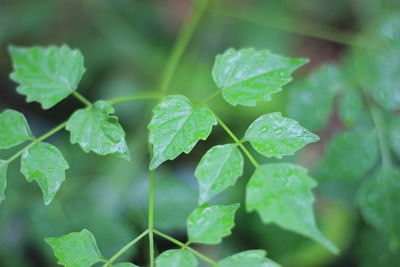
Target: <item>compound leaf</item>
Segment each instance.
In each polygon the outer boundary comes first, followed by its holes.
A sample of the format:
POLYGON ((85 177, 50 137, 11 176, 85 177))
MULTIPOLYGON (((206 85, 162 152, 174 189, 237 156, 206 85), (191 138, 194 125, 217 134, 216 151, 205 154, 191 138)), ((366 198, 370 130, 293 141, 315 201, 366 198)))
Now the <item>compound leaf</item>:
POLYGON ((164 98, 162 102, 157 106, 153 110, 154 115, 148 127, 150 131, 149 141, 153 146, 153 158, 150 164, 150 170, 154 170, 161 164, 167 160, 171 160, 175 158, 183 152, 189 153, 200 139, 205 140, 211 132, 213 126, 217 123, 214 114, 208 108, 194 105, 184 96, 180 95, 172 95, 164 98))
POLYGON ((97 246, 96 241, 92 233, 85 229, 80 232, 76 232, 70 233, 64 236, 52 238, 46 238, 45 242, 51 246, 57 259, 58 259, 58 263, 67 267, 87 267, 104 260, 97 246))
POLYGON ((227 236, 231 234, 231 230, 234 225, 234 217, 236 210, 241 206, 237 203, 230 205, 211 205, 205 204, 195 209, 189 216, 187 220, 187 225, 189 240, 189 242, 195 243, 212 244, 217 244, 221 242, 223 237, 227 236))
POLYGON ((230 186, 234 185, 243 172, 243 157, 235 144, 226 144, 224 145, 217 145, 208 150, 201 160, 195 171, 195 175, 199 183, 200 192, 199 199, 199 204, 204 204, 210 199, 230 186))
POLYGON ((74 50, 65 45, 58 47, 54 46, 44 47, 39 47, 27 48, 11 46, 9 49, 13 62, 14 72, 10 75, 11 79, 20 84, 17 89, 19 93, 27 96, 27 101, 30 102, 36 101, 40 103, 44 109, 50 108, 68 96, 77 89, 79 83, 85 71, 82 53, 78 50, 74 50))
POLYGON ((6 186, 7 184, 6 179, 8 164, 6 161, 0 160, 0 204, 5 198, 4 192, 6 188, 6 186))
POLYGON ((256 50, 252 48, 237 50, 229 49, 223 54, 217 56, 213 67, 212 74, 213 78, 219 89, 221 89, 224 99, 233 106, 239 105, 251 106, 255 106, 258 100, 262 100, 267 101, 271 100, 271 94, 281 91, 281 87, 292 80, 291 75, 295 70, 308 62, 308 59, 293 59, 274 54, 267 50, 256 50))
POLYGON ((295 119, 310 130, 314 130, 322 127, 326 123, 328 118, 332 111, 333 101, 336 94, 339 90, 346 86, 344 78, 339 69, 335 65, 329 64, 325 64, 301 82, 292 86, 289 91, 289 100, 287 108, 288 116, 295 119))
POLYGON ((219 261, 216 266, 219 267, 245 267, 243 266, 250 267, 279 267, 280 265, 267 258, 266 257, 266 252, 263 250, 247 250, 249 251, 245 251, 238 253, 237 253, 224 259, 219 261))
POLYGON ((65 179, 65 170, 69 168, 68 164, 61 153, 58 148, 50 144, 44 142, 40 142, 27 149, 23 154, 21 160, 21 171, 27 180, 30 182, 34 180, 39 184, 44 196, 45 205, 49 205, 65 179))
POLYGON ((23 114, 14 110, 10 110, 9 109, 0 113, 0 149, 6 149, 11 148, 20 144, 28 140, 33 140, 34 138, 33 134, 32 134, 28 124, 23 114))
POLYGON ((313 134, 301 126, 294 120, 280 116, 282 113, 276 112, 263 115, 258 118, 250 125, 245 134, 244 139, 245 141, 249 141, 256 151, 267 157, 271 157, 282 158, 282 156, 293 154, 307 144, 318 141, 319 137, 313 134))
POLYGON ((116 116, 109 115, 114 113, 113 107, 105 101, 97 101, 91 108, 78 110, 72 115, 68 121, 66 128, 71 133, 70 140, 72 144, 78 143, 85 152, 92 151, 100 155, 113 154, 130 161, 130 154, 125 139, 125 133, 116 116))
POLYGON ((338 252, 337 248, 328 240, 324 237, 317 227, 316 224, 312 206, 314 201, 314 197, 311 192, 311 189, 316 186, 316 182, 309 176, 305 168, 293 164, 285 163, 277 163, 273 164, 267 164, 263 165, 255 171, 247 185, 246 192, 246 208, 248 212, 255 210, 260 214, 261 218, 264 223, 275 223, 284 228, 298 233, 308 237, 322 244, 329 250, 334 253, 338 252))
POLYGON ((164 252, 157 257, 155 262, 157 267, 194 267, 198 266, 198 263, 196 259, 192 253, 188 251, 180 249, 180 250, 176 249, 174 250, 168 250, 164 252))
POLYGON ((385 168, 378 171, 378 173, 364 182, 359 189, 357 196, 358 203, 362 214, 366 221, 376 228, 376 229, 385 234, 391 241, 391 246, 394 248, 399 248, 400 244, 400 226, 399 222, 400 218, 400 208, 399 204, 400 200, 400 173, 399 169, 385 168))

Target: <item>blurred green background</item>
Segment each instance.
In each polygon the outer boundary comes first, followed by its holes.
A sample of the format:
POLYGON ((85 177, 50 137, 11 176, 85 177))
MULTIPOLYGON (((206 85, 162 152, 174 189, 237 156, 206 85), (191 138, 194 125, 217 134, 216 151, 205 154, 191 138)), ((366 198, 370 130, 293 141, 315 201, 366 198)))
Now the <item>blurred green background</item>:
MULTIPOLYGON (((78 90, 90 100, 106 99, 136 92, 148 92, 157 90, 162 73, 175 41, 195 1, 179 0, 0 0, 0 109, 13 108, 25 114, 35 134, 39 136, 69 117, 81 104, 73 98, 69 98, 48 111, 43 111, 37 103, 26 104, 24 97, 15 92, 16 85, 7 77, 12 70, 7 48, 9 44, 25 46, 57 44, 66 44, 83 52, 87 70, 78 90)), ((326 62, 339 65, 350 81, 355 72, 348 63, 356 48, 370 42, 358 37, 367 34, 371 24, 390 11, 400 11, 398 1, 370 0, 213 0, 198 27, 173 77, 169 92, 183 94, 198 100, 204 99, 216 90, 210 74, 215 55, 230 47, 238 48, 253 47, 288 56, 309 58, 311 62, 296 73, 294 81, 273 97, 273 101, 260 103, 254 108, 231 106, 218 97, 210 101, 210 106, 240 136, 257 116, 273 111, 280 111, 286 114, 300 114, 303 106, 292 106, 288 91, 304 85, 303 78, 326 62)), ((49 142, 57 144, 70 164, 66 181, 50 206, 44 206, 39 188, 26 182, 18 170, 18 162, 10 167, 5 201, 0 205, 0 266, 56 266, 51 250, 43 241, 45 237, 58 236, 85 228, 94 234, 104 256, 109 257, 146 227, 148 183, 147 127, 155 101, 125 102, 116 106, 117 114, 128 135, 127 140, 132 156, 132 162, 126 162, 114 156, 102 157, 82 152, 78 146, 69 144, 68 135, 64 132, 50 138, 49 142)), ((267 250, 269 257, 285 266, 398 266, 400 259, 398 252, 389 249, 387 240, 364 222, 353 202, 356 186, 353 180, 342 177, 340 181, 326 178, 329 174, 318 161, 326 151, 325 145, 348 126, 338 117, 336 104, 327 103, 331 110, 310 128, 322 137, 320 142, 309 146, 294 157, 284 158, 308 167, 319 185, 315 191, 317 201, 315 208, 319 225, 324 233, 342 249, 340 255, 334 256, 314 242, 273 225, 263 225, 256 213, 247 214, 243 208, 239 209, 233 234, 218 246, 197 246, 196 248, 213 258, 221 258, 242 250, 259 248, 267 250)), ((157 173, 156 188, 155 226, 185 242, 185 219, 196 206, 198 192, 194 169, 202 156, 213 145, 232 141, 220 128, 216 127, 207 142, 200 142, 190 155, 182 155, 172 162, 163 165, 157 173)), ((246 164, 245 174, 236 185, 216 199, 216 203, 230 203, 244 200, 244 187, 253 170, 251 164, 246 164)), ((147 241, 143 241, 123 256, 126 260, 135 259, 135 263, 145 267, 147 260, 147 241)), ((317 84, 314 96, 317 102, 331 91, 325 84, 317 84)), ((164 240, 157 239, 156 247, 160 252, 172 246, 164 240)), ((0 158, 8 158, 14 151, 0 151, 0 158)), ((333 79, 329 86, 344 87, 341 82, 333 79)), ((324 111, 310 109, 311 118, 324 111)), ((339 164, 352 165, 353 161, 349 160, 339 164)), ((272 162, 260 156, 259 162, 272 162)), ((359 148, 349 146, 349 153, 359 148)), ((353 159, 365 156, 355 153, 353 159)), ((306 118, 301 123, 308 127, 306 118)))

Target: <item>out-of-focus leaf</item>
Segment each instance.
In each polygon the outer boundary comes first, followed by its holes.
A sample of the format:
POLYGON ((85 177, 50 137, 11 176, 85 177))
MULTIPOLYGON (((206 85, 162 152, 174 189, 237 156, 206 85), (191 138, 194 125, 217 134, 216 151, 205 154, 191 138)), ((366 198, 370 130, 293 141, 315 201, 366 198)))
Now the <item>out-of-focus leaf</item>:
POLYGON ((111 265, 114 267, 140 267, 132 263, 124 262, 125 263, 119 263, 111 265))
POLYGON ((342 121, 348 126, 353 126, 357 121, 364 113, 363 101, 359 93, 354 89, 349 89, 344 91, 340 98, 339 107, 339 114, 341 118, 342 121))
POLYGON ((187 220, 187 225, 189 240, 189 242, 195 243, 212 244, 217 244, 221 242, 223 237, 231 234, 231 230, 234 226, 234 218, 236 210, 239 208, 239 203, 229 205, 211 205, 205 204, 199 207, 192 212, 189 216, 187 220))
POLYGON ((400 156, 400 117, 393 117, 390 122, 389 131, 389 140, 392 150, 396 153, 399 158, 400 156))
POLYGON ((153 110, 154 115, 148 127, 150 130, 149 142, 154 146, 153 160, 152 158, 149 169, 153 170, 167 160, 171 160, 175 158, 183 152, 189 153, 200 139, 205 140, 211 132, 213 126, 217 123, 214 115, 208 108, 194 105, 185 96, 179 95, 172 95, 164 98, 162 102, 157 106, 153 110))
POLYGON ((5 198, 4 192, 6 188, 6 186, 7 184, 6 179, 8 164, 6 161, 0 160, 0 204, 5 198))
POLYGON ((394 249, 400 249, 400 204, 400 170, 388 168, 383 168, 374 176, 363 183, 357 194, 357 199, 363 215, 366 221, 372 225, 379 231, 384 233, 391 241, 391 247, 394 249))
POLYGON ((353 180, 360 179, 365 173, 371 169, 378 160, 378 143, 375 131, 363 130, 354 130, 342 132, 337 135, 328 143, 325 155, 322 161, 320 169, 318 173, 321 179, 328 180, 334 180, 338 179, 349 180, 353 180))
POLYGON ((247 250, 249 251, 245 251, 238 253, 237 253, 222 260, 217 263, 217 267, 273 267, 279 267, 280 265, 267 258, 266 257, 266 252, 263 250, 247 250))
POLYGON ((97 246, 96 241, 92 233, 85 229, 80 232, 75 232, 68 234, 64 236, 52 238, 46 238, 45 240, 53 249, 54 253, 58 260, 58 263, 67 267, 86 267, 91 266, 96 263, 104 260, 97 246))
POLYGON ((266 101, 271 100, 271 94, 281 91, 281 87, 292 80, 291 75, 295 70, 308 62, 308 59, 296 59, 288 58, 274 54, 267 50, 256 50, 252 48, 237 50, 229 49, 223 54, 216 57, 215 63, 212 72, 213 78, 219 89, 221 89, 224 99, 233 106, 239 105, 251 106, 255 106, 257 101, 261 100, 266 101))
POLYGON ((72 144, 78 143, 85 152, 92 151, 100 155, 112 154, 117 155, 126 160, 130 160, 130 154, 125 139, 125 133, 116 116, 109 115, 114 113, 114 108, 105 101, 98 101, 90 108, 78 110, 72 115, 68 121, 66 128, 71 134, 70 140, 72 144))
POLYGON ((176 249, 174 250, 168 250, 159 255, 156 259, 156 267, 194 267, 198 266, 198 263, 196 259, 192 253, 188 251, 180 249, 180 250, 176 249))
POLYGON ((18 112, 14 110, 4 110, 0 115, 0 149, 7 149, 13 147, 22 143, 28 140, 33 140, 34 138, 33 134, 32 134, 28 124, 23 114, 18 112))
POLYGON ((208 150, 201 160, 195 171, 195 175, 198 179, 200 191, 199 200, 199 204, 204 204, 210 199, 230 186, 234 185, 243 172, 243 157, 235 144, 227 144, 225 145, 217 145, 208 150))
POLYGON ((58 47, 57 46, 25 48, 12 46, 9 49, 13 61, 14 71, 10 77, 16 82, 20 84, 17 89, 18 92, 27 96, 27 101, 30 102, 36 101, 40 103, 44 109, 50 108, 68 96, 77 89, 79 83, 85 71, 82 53, 78 50, 74 50, 65 45, 58 47))
POLYGON ((288 116, 297 120, 308 129, 313 130, 320 128, 326 123, 328 118, 332 111, 333 101, 337 92, 346 86, 345 80, 339 68, 331 64, 325 64, 301 82, 292 86, 289 91, 289 101, 287 109, 288 116))
POLYGON ((266 164, 257 169, 252 176, 246 188, 246 208, 249 212, 255 210, 260 214, 261 218, 264 223, 275 223, 284 228, 298 233, 308 237, 320 243, 333 253, 337 253, 338 249, 330 241, 325 238, 316 226, 312 205, 314 201, 314 197, 311 192, 311 189, 316 186, 316 182, 309 176, 305 168, 295 165, 287 163, 277 163, 275 164, 266 164))
POLYGON ((24 152, 21 159, 21 171, 25 177, 29 182, 36 180, 42 190, 44 197, 44 201, 46 205, 50 204, 65 178, 65 170, 69 168, 69 166, 67 162, 58 148, 48 143, 41 142, 34 145, 24 152))
POLYGON ((245 134, 244 139, 245 141, 249 141, 256 151, 267 157, 271 157, 282 158, 282 156, 291 155, 293 154, 307 144, 318 141, 319 137, 313 134, 306 129, 299 125, 299 123, 294 120, 280 116, 282 113, 276 112, 263 115, 258 118, 250 125, 245 134))

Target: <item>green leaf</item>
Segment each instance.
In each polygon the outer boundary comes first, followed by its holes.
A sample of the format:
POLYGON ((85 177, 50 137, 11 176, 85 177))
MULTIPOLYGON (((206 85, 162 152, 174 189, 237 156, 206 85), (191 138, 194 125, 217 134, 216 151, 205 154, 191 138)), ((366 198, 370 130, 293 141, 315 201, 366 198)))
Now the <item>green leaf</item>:
POLYGON ((390 121, 389 130, 388 128, 389 142, 390 144, 392 149, 397 155, 400 159, 400 117, 393 117, 390 121))
POLYGON ((8 164, 6 161, 0 160, 0 204, 5 198, 4 192, 6 188, 6 186, 7 184, 6 179, 8 164))
POLYGON ((342 120, 345 124, 347 126, 353 126, 363 115, 365 113, 362 99, 359 93, 354 89, 349 89, 344 91, 340 98, 339 107, 339 114, 342 120))
POLYGON ((386 235, 391 242, 391 247, 395 250, 400 248, 400 204, 400 169, 385 168, 378 171, 378 173, 363 183, 359 189, 357 194, 357 198, 362 214, 366 221, 372 225, 378 230, 386 235))
POLYGON ((245 251, 238 253, 237 253, 222 260, 217 263, 217 267, 279 267, 280 265, 265 257, 267 253, 263 250, 247 250, 249 251, 245 251))
POLYGON ((72 144, 78 143, 85 152, 92 151, 100 155, 113 154, 130 161, 130 154, 125 139, 125 133, 116 116, 109 115, 114 113, 113 107, 105 101, 97 101, 91 108, 78 110, 72 115, 68 121, 66 128, 71 133, 70 140, 72 144))
POLYGON ((55 255, 58 259, 58 263, 67 267, 87 267, 104 260, 97 246, 96 241, 92 233, 85 229, 80 232, 76 232, 70 233, 64 236, 52 238, 46 238, 45 242, 51 246, 53 250, 55 255))
POLYGON ((195 175, 198 180, 200 189, 199 203, 204 204, 214 196, 218 194, 230 186, 234 185, 243 172, 243 157, 235 144, 227 144, 225 145, 217 145, 208 150, 201 160, 195 171, 195 175))
POLYGON ((17 89, 19 93, 27 96, 27 101, 30 102, 36 101, 40 103, 44 109, 50 108, 62 100, 69 96, 72 92, 76 90, 85 70, 82 53, 78 50, 73 50, 65 45, 60 47, 53 46, 45 47, 39 47, 27 48, 11 46, 9 49, 12 59, 14 71, 11 75, 11 79, 20 84, 17 89))
POLYGON ((196 259, 192 253, 188 251, 180 249, 176 249, 174 250, 168 250, 164 252, 157 257, 155 262, 157 267, 194 267, 198 266, 198 263, 196 259))
POLYGON ((317 142, 320 138, 301 126, 294 120, 280 116, 282 113, 276 112, 263 115, 258 118, 250 125, 245 134, 244 141, 249 141, 256 151, 267 157, 271 157, 282 158, 282 156, 291 155, 308 143, 317 142))
POLYGON ((236 210, 241 206, 237 203, 230 205, 211 205, 205 204, 195 209, 189 216, 187 220, 187 225, 189 240, 189 242, 194 243, 213 244, 217 244, 221 242, 223 237, 227 236, 231 234, 231 230, 234 226, 234 217, 236 210))
POLYGON ((328 180, 355 180, 359 179, 373 167, 378 160, 379 154, 378 143, 375 131, 371 130, 362 129, 360 130, 356 130, 346 131, 338 134, 328 143, 324 157, 322 161, 320 170, 318 171, 318 175, 321 179, 328 180))
POLYGON ((114 267, 140 267, 136 265, 131 263, 123 262, 125 263, 119 263, 111 265, 114 267))
POLYGON ((319 230, 316 225, 313 209, 314 196, 310 190, 316 186, 316 182, 309 176, 305 168, 293 164, 285 163, 276 163, 274 164, 267 164, 263 165, 255 171, 247 185, 246 192, 246 208, 248 212, 255 210, 260 214, 261 218, 264 223, 275 223, 284 228, 306 236, 320 243, 333 253, 337 253, 338 249, 330 241, 325 238, 319 230))
POLYGON ((23 114, 18 112, 14 110, 4 110, 0 115, 0 149, 6 149, 11 148, 20 144, 28 140, 33 140, 34 138, 33 134, 32 134, 28 124, 23 114))
POLYGON ((36 180, 42 190, 44 197, 44 201, 46 205, 50 204, 65 178, 65 170, 69 168, 69 166, 62 154, 56 147, 47 143, 41 142, 34 145, 24 152, 21 159, 21 171, 25 177, 29 182, 36 180))
POLYGON ((154 170, 161 164, 167 160, 171 160, 175 158, 183 152, 189 153, 200 139, 205 140, 211 132, 213 126, 217 123, 214 115, 208 108, 194 105, 184 96, 178 95, 172 95, 165 97, 159 105, 155 107, 153 111, 154 115, 148 127, 150 130, 149 142, 153 145, 153 158, 150 164, 150 170, 154 170))
POLYGON ((295 119, 307 128, 311 130, 315 130, 320 128, 325 125, 332 110, 334 98, 338 91, 346 86, 345 80, 340 70, 334 65, 330 64, 326 64, 321 66, 318 70, 314 72, 301 82, 292 85, 289 91, 289 100, 287 108, 288 116, 295 119))
POLYGON ((237 50, 229 49, 223 54, 217 56, 212 71, 212 75, 216 84, 222 91, 222 95, 227 102, 234 106, 238 105, 255 106, 258 100, 268 101, 271 100, 271 94, 281 91, 281 87, 292 80, 291 75, 295 70, 308 62, 308 59, 294 59, 288 58, 274 54, 267 50, 256 50, 252 48, 237 50))

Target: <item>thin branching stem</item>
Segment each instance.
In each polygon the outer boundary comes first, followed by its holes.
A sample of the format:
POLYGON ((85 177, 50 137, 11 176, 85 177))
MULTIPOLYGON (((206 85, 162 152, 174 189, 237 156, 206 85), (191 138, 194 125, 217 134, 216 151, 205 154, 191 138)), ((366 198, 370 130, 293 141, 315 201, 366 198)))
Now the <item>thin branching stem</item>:
POLYGON ((78 92, 77 91, 73 91, 72 93, 75 97, 89 108, 92 106, 91 100, 90 102, 86 97, 85 97, 78 92))

